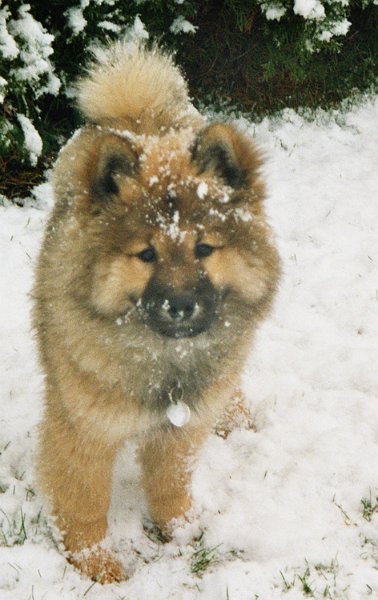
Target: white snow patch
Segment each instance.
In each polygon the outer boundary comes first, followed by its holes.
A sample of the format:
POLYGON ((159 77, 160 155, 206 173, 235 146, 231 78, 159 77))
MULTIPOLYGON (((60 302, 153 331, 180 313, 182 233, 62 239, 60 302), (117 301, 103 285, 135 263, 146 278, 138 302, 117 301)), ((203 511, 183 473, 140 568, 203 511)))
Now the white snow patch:
POLYGON ((157 176, 155 175, 150 177, 148 182, 149 186, 150 187, 151 187, 155 184, 159 182, 159 180, 157 176))
POLYGON ((0 103, 2 104, 4 101, 5 93, 8 82, 2 77, 0 75, 0 103))
POLYGON ((173 22, 170 27, 170 31, 175 34, 182 33, 189 33, 194 34, 198 28, 199 27, 195 26, 186 19, 181 15, 180 14, 173 22))
POLYGON ((170 238, 174 240, 178 238, 179 238, 180 234, 179 223, 180 217, 179 212, 180 211, 176 210, 173 215, 171 223, 169 223, 166 230, 167 234, 170 238))
POLYGON ((171 239, 171 240, 180 242, 185 238, 186 232, 181 230, 179 226, 180 214, 178 210, 175 210, 170 220, 166 216, 159 213, 157 217, 157 223, 159 226, 161 231, 171 239))
POLYGON ((352 23, 346 19, 342 19, 344 20, 336 22, 329 27, 329 28, 324 30, 319 33, 318 38, 320 41, 324 41, 328 42, 335 36, 339 36, 346 35, 352 23))
POLYGON ((230 192, 228 190, 224 189, 221 194, 219 198, 219 200, 222 204, 226 204, 230 202, 231 196, 230 192))
POLYGON ((110 31, 117 33, 118 33, 122 30, 121 26, 115 23, 108 21, 105 20, 98 23, 98 26, 105 30, 110 31))
POLYGON ((149 34, 144 24, 138 15, 135 16, 134 22, 126 31, 124 35, 124 42, 133 45, 143 40, 147 40, 149 38, 149 34))
POLYGON ((67 23, 70 26, 75 36, 82 32, 85 28, 87 24, 87 20, 85 18, 83 14, 83 6, 79 7, 71 7, 64 13, 67 17, 67 23))
POLYGON ((25 140, 25 147, 29 155, 29 159, 32 166, 34 166, 37 164, 39 156, 41 155, 43 146, 41 137, 38 132, 29 118, 22 114, 18 114, 17 117, 20 124, 22 128, 25 140))
POLYGON ((245 222, 249 222, 253 220, 253 218, 251 214, 247 209, 243 208, 237 208, 233 210, 233 213, 235 220, 239 220, 245 222))
POLYGON ((278 3, 276 4, 267 4, 265 3, 261 5, 261 7, 267 20, 276 20, 278 21, 285 15, 287 8, 278 3))
POLYGON ((294 5, 293 9, 294 13, 299 15, 306 19, 323 19, 325 16, 325 10, 323 4, 318 0, 294 0, 294 5))
POLYGON ((9 11, 6 7, 0 10, 0 55, 5 59, 15 59, 19 54, 19 49, 16 42, 13 37, 9 32, 7 26, 7 19, 9 16, 9 11))
POLYGON ((226 215, 222 213, 215 209, 211 208, 209 210, 209 216, 211 216, 215 217, 219 219, 223 222, 226 220, 226 215))
POLYGON ((47 177, 47 181, 40 184, 34 187, 32 191, 32 197, 31 202, 35 205, 40 209, 45 211, 51 209, 54 203, 54 196, 52 187, 50 181, 51 171, 46 171, 45 176, 47 177))
POLYGON ((29 4, 22 4, 18 10, 18 18, 14 19, 9 22, 9 32, 20 40, 20 48, 19 57, 24 66, 14 69, 10 72, 17 79, 22 82, 40 82, 40 86, 36 93, 37 97, 47 92, 56 95, 60 87, 61 83, 53 71, 53 67, 48 57, 53 53, 52 44, 54 40, 54 36, 48 33, 42 25, 29 12, 31 8, 29 4), (48 81, 45 83, 40 80, 44 78, 48 81))
POLYGON ((200 182, 197 188, 197 195, 202 201, 208 193, 208 186, 206 182, 202 181, 203 182, 200 182))

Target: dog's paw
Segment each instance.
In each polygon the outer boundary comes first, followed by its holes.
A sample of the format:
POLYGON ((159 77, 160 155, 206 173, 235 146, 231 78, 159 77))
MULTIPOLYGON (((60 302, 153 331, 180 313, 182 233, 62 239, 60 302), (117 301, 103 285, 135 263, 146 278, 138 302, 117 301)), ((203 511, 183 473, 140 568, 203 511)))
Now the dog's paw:
POLYGON ((127 579, 120 562, 113 556, 111 552, 102 548, 98 547, 83 550, 70 556, 68 561, 72 564, 85 576, 101 584, 108 584, 123 581, 127 579))

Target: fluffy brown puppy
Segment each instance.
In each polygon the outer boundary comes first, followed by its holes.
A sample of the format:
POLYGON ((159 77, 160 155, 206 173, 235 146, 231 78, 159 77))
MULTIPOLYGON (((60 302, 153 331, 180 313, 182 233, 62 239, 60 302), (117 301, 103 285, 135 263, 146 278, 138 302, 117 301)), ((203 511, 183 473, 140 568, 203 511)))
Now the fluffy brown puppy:
POLYGON ((99 52, 88 73, 78 84, 78 104, 89 123, 63 148, 54 170, 55 204, 47 229, 37 269, 35 291, 35 320, 42 364, 46 375, 46 408, 41 430, 39 469, 42 486, 48 495, 71 560, 84 574, 103 582, 121 579, 123 570, 113 556, 99 544, 106 535, 114 455, 127 438, 139 441, 144 487, 152 519, 166 532, 172 520, 185 514, 190 507, 190 466, 198 448, 235 397, 241 372, 255 329, 270 307, 278 279, 279 261, 263 211, 264 186, 259 174, 260 157, 250 141, 229 124, 207 124, 190 103, 185 82, 170 57, 159 50, 118 44, 99 52))

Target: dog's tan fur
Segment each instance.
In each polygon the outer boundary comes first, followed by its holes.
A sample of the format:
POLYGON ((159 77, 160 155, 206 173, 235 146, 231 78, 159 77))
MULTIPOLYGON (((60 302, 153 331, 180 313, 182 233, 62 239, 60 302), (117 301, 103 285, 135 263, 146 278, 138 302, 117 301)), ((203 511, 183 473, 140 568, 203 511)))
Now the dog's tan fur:
MULTIPOLYGON (((264 186, 259 173, 260 157, 249 140, 229 124, 207 125, 189 102, 185 82, 170 57, 159 51, 117 45, 99 53, 87 76, 78 85, 79 107, 91 122, 63 148, 55 169, 55 207, 50 218, 38 264, 35 289, 35 320, 42 364, 46 374, 46 409, 41 431, 39 470, 41 483, 49 498, 71 560, 84 574, 104 582, 121 579, 123 570, 111 554, 99 545, 106 534, 114 457, 126 438, 139 442, 144 487, 152 519, 167 532, 173 519, 184 515, 190 508, 190 469, 199 447, 238 393, 240 373, 257 325, 270 309, 280 266, 263 211, 264 186), (174 290, 186 289, 204 275, 225 298, 210 329, 193 337, 168 338, 147 327, 138 314, 138 302, 155 273, 174 290), (189 423, 181 428, 171 425, 164 412, 176 382, 192 414, 189 423), (200 260, 193 255, 197 242, 215 247, 211 255, 200 260), (159 258, 155 263, 142 262, 138 253, 153 246, 159 258)), ((227 435, 227 425, 222 421, 220 432, 227 435)), ((228 423, 236 421, 228 408, 228 423)))

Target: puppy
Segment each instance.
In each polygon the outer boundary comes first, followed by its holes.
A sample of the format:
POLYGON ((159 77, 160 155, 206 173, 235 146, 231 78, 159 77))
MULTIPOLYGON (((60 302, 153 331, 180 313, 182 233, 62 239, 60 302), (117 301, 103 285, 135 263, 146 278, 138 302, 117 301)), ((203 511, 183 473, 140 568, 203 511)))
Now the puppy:
POLYGON ((62 149, 54 171, 55 206, 48 224, 36 272, 34 317, 42 366, 46 376, 45 412, 41 430, 39 469, 41 485, 49 497, 71 561, 86 575, 103 583, 123 579, 121 565, 100 543, 106 535, 114 457, 126 439, 138 441, 143 483, 151 517, 164 532, 169 532, 173 519, 183 516, 190 508, 190 472, 196 452, 224 412, 228 413, 240 386, 240 375, 257 326, 269 311, 279 276, 279 260, 263 210, 264 185, 260 175, 261 158, 249 139, 230 124, 208 124, 190 104, 186 83, 171 57, 157 48, 119 44, 97 51, 95 60, 77 87, 78 105, 88 122, 62 149))

